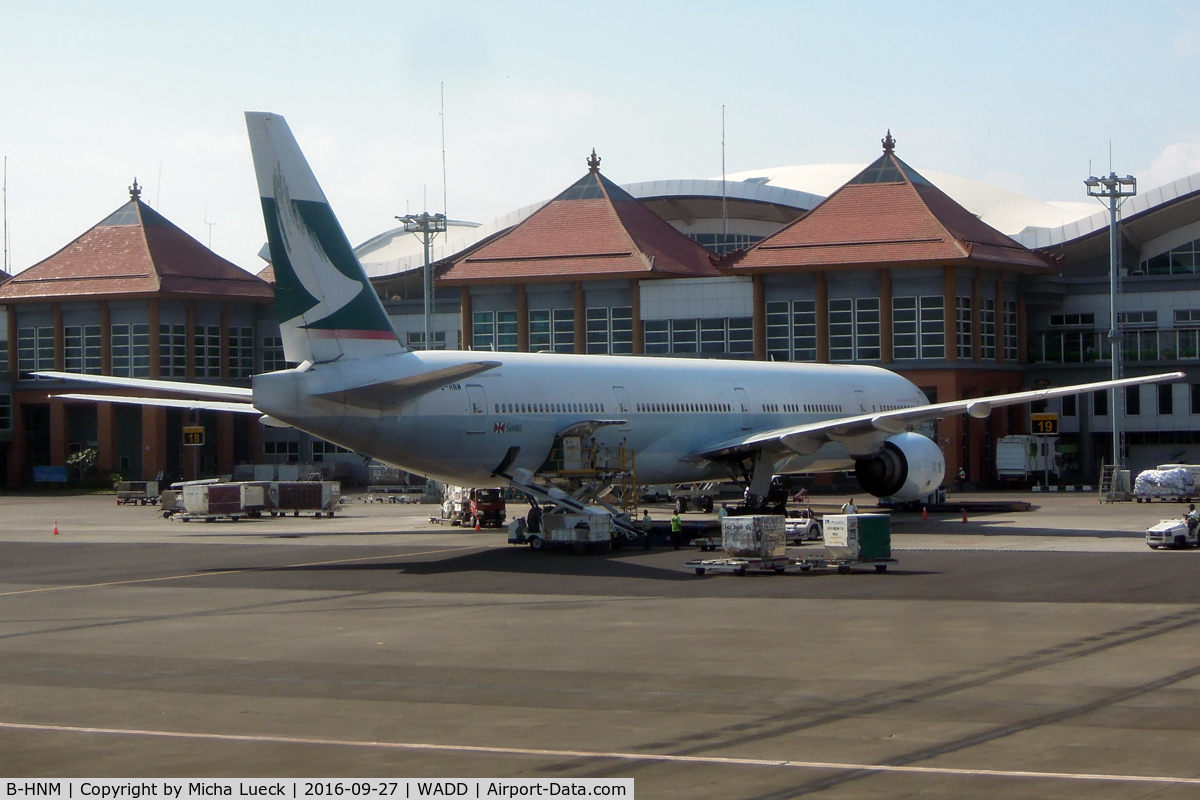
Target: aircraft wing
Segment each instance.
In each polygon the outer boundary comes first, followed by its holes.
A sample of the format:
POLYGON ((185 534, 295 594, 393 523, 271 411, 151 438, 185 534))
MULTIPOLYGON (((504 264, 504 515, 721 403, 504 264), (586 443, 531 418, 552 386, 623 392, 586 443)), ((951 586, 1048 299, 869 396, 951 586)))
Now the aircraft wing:
POLYGON ((467 363, 392 380, 313 395, 327 400, 361 408, 384 411, 398 409, 423 395, 455 382, 501 366, 501 361, 480 361, 467 363))
POLYGON ((49 371, 37 371, 34 376, 129 389, 142 389, 186 394, 201 397, 224 398, 243 398, 248 401, 252 398, 252 389, 248 388, 152 379, 97 375, 49 371))
POLYGON ((146 406, 156 406, 194 410, 223 411, 257 415, 262 416, 262 412, 256 409, 249 403, 228 402, 200 399, 157 398, 79 393, 56 394, 58 398, 70 400, 80 400, 94 402, 105 402, 146 406))
POLYGON ((921 423, 964 412, 975 418, 984 419, 996 408, 1111 388, 1176 381, 1187 377, 1181 371, 1142 377, 1105 381, 924 405, 884 412, 869 413, 749 433, 743 436, 723 441, 692 455, 692 460, 728 457, 759 450, 808 455, 814 453, 827 441, 876 440, 912 429, 921 423))

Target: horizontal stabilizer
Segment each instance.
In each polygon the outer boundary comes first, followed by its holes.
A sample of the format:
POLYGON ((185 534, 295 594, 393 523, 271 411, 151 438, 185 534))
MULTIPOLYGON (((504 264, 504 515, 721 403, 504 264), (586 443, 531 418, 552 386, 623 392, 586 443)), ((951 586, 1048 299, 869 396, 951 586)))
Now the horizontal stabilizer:
POLYGON ((33 374, 38 377, 79 382, 130 389, 141 389, 186 394, 202 397, 225 398, 244 398, 248 400, 252 397, 252 389, 247 388, 151 379, 96 375, 49 371, 38 371, 33 374))
POLYGON ((228 412, 260 415, 263 413, 256 409, 249 403, 225 402, 212 400, 198 399, 193 400, 168 398, 154 398, 97 394, 78 394, 71 393, 55 395, 60 399, 95 402, 102 402, 146 406, 152 406, 198 410, 228 412))
POLYGON ((501 361, 482 361, 462 364, 383 382, 313 395, 320 398, 360 408, 383 411, 399 409, 420 397, 447 385, 501 366, 501 361))

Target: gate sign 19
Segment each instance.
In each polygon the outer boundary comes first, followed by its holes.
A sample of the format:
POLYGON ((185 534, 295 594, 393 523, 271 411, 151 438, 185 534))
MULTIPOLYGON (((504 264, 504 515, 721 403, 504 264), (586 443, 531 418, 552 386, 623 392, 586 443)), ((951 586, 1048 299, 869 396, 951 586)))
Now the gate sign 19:
POLYGON ((1053 413, 1031 413, 1032 433, 1039 435, 1055 435, 1059 433, 1058 420, 1058 415, 1053 413))

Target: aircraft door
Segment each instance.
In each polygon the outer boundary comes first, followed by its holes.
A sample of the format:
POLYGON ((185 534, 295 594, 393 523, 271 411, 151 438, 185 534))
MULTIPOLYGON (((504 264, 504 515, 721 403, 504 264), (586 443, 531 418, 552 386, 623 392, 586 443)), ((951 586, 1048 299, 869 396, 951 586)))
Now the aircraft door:
POLYGON ((854 389, 855 401, 858 405, 859 413, 867 413, 869 410, 866 401, 865 391, 861 389, 854 389))
POLYGON ((465 388, 467 392, 469 407, 468 411, 467 432, 471 434, 481 434, 486 432, 487 416, 487 405, 486 396, 481 385, 468 384, 465 388))
POLYGON ((746 391, 742 388, 734 388, 738 406, 734 410, 739 412, 739 417, 742 430, 749 430, 751 426, 750 423, 750 402, 746 391))
POLYGON ((619 426, 619 431, 626 431, 630 430, 629 418, 632 410, 628 395, 625 387, 619 386, 612 386, 616 403, 616 410, 621 416, 625 423, 619 426))

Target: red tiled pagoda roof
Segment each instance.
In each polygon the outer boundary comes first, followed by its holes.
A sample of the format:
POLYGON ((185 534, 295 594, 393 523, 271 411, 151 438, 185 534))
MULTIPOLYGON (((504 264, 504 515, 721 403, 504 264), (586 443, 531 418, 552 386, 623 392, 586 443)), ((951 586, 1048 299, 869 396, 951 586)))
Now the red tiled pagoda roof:
POLYGON ((148 294, 203 297, 230 297, 265 301, 273 298, 273 291, 266 282, 217 255, 141 201, 135 191, 130 201, 56 253, 0 284, 0 300, 148 294))
POLYGON ((932 263, 1006 267, 1035 272, 1052 266, 1046 259, 983 222, 895 156, 890 132, 883 155, 806 215, 722 264, 726 272, 750 272, 877 264, 881 266, 924 266, 932 263))
POLYGON ((585 176, 510 231, 450 263, 438 276, 439 284, 455 285, 484 282, 600 277, 706 277, 720 275, 711 260, 709 251, 686 236, 598 172, 599 158, 589 161, 590 170, 585 176))

